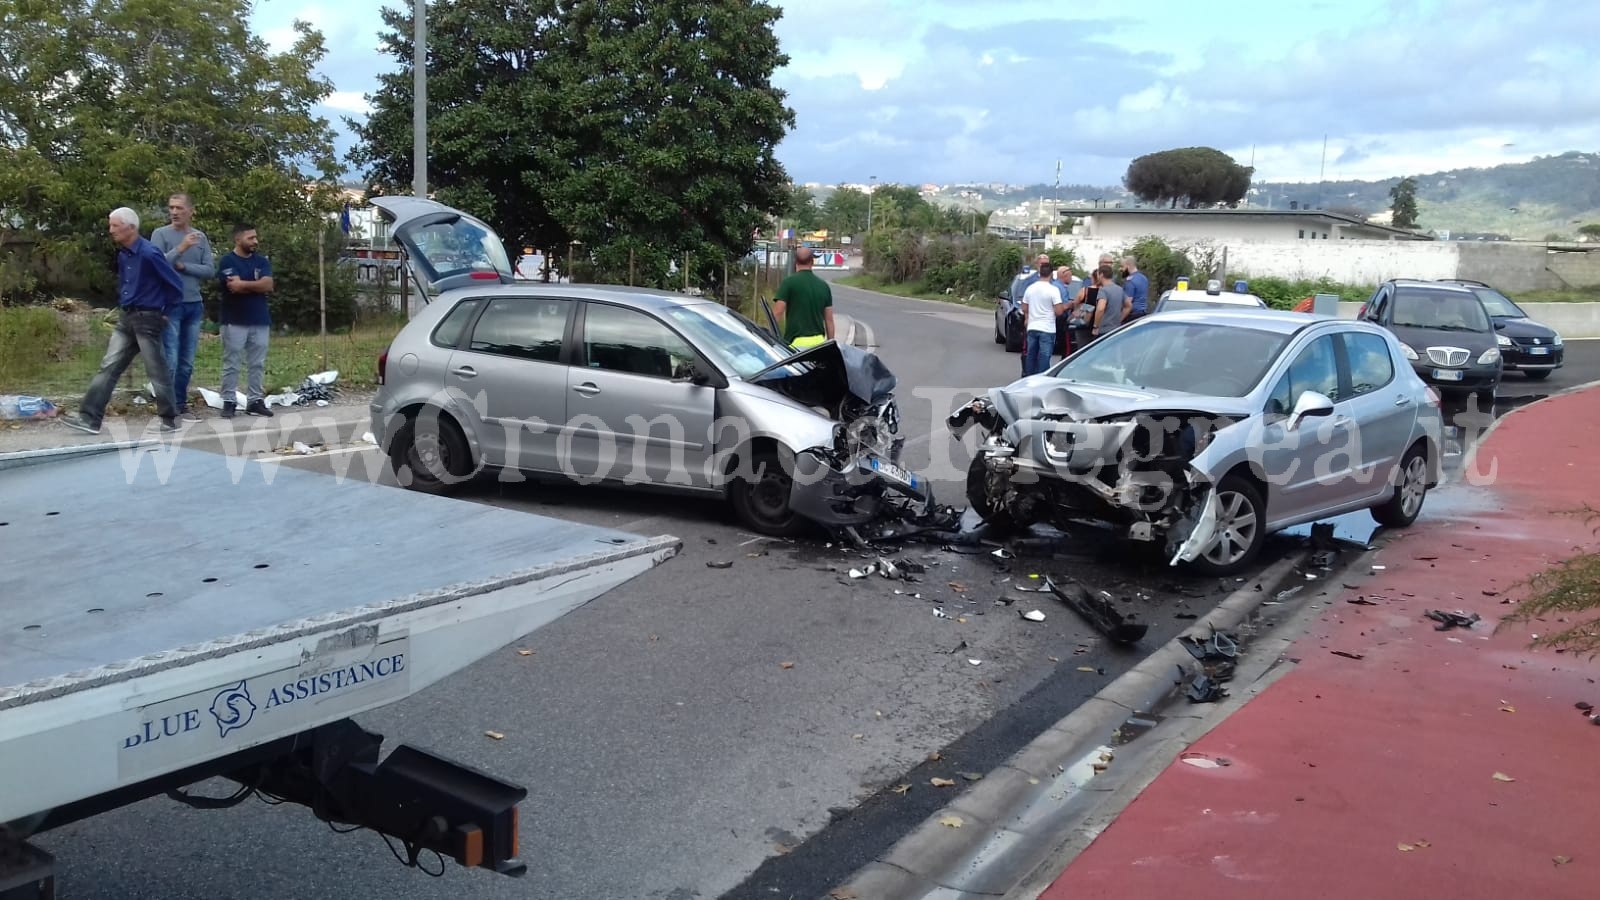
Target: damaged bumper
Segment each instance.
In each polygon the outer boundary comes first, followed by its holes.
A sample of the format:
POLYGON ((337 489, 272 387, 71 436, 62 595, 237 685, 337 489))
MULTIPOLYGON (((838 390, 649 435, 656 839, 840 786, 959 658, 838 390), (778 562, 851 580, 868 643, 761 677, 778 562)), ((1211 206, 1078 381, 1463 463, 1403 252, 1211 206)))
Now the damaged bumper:
POLYGON ((933 508, 934 500, 931 485, 925 477, 909 471, 874 454, 862 454, 843 462, 823 449, 814 449, 798 455, 790 502, 793 511, 824 526, 839 527, 862 525, 888 517, 924 515, 933 508))

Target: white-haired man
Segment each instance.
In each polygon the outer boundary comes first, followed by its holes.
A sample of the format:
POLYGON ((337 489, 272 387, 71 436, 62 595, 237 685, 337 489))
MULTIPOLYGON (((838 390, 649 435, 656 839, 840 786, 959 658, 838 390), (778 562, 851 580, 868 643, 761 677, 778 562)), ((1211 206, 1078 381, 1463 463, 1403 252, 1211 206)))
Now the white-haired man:
POLYGON ((138 214, 123 206, 108 214, 109 234, 119 248, 117 254, 119 319, 112 333, 105 356, 84 397, 77 416, 62 418, 67 426, 98 435, 115 384, 137 355, 144 355, 146 373, 155 390, 155 400, 163 431, 174 431, 178 428, 171 373, 163 349, 168 316, 183 299, 183 285, 179 275, 160 250, 140 235, 138 214))

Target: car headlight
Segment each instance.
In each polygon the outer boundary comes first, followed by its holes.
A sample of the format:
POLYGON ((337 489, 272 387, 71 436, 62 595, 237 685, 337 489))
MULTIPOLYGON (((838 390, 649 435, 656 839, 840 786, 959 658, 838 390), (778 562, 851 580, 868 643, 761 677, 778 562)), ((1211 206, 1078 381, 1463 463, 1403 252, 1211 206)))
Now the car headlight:
POLYGON ((1552 346, 1558 347, 1563 346, 1563 341, 1560 335, 1556 334, 1552 341, 1552 346))
POLYGON ((1485 365, 1493 364, 1499 362, 1501 357, 1500 351, 1496 348, 1490 348, 1483 353, 1477 360, 1478 364, 1485 365))
POLYGON ((1410 345, 1403 343, 1401 343, 1402 352, 1408 360, 1417 361, 1419 357, 1415 350, 1410 345))
POLYGON ((1506 348, 1513 346, 1512 340, 1508 337, 1504 335, 1497 335, 1497 344, 1499 347, 1506 348))

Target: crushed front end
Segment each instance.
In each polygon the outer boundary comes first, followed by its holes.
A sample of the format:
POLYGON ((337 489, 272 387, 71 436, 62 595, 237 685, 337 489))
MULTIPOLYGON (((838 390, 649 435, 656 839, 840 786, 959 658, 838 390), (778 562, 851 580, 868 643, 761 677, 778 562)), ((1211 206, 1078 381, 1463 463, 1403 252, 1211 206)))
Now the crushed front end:
POLYGON ((985 518, 1025 527, 1039 522, 1062 528, 1085 522, 1115 527, 1131 540, 1160 543, 1174 564, 1194 560, 1212 539, 1212 476, 1194 462, 1219 432, 1243 420, 1243 416, 1193 410, 1153 408, 1115 411, 1080 402, 1017 411, 1006 396, 990 396, 957 409, 947 422, 957 437, 976 425, 984 436, 968 474, 968 500, 985 518))

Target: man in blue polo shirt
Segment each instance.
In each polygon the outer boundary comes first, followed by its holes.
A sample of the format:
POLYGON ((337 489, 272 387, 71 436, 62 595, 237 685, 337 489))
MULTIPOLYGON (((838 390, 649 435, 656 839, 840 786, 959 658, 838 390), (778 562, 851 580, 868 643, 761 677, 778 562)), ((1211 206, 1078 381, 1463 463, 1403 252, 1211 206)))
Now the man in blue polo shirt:
POLYGON ((155 392, 155 400, 163 433, 178 430, 171 371, 163 354, 167 318, 182 300, 183 286, 179 275, 161 251, 139 234, 139 217, 133 210, 122 206, 109 214, 109 235, 119 248, 117 255, 120 315, 109 342, 108 350, 81 403, 77 416, 61 419, 68 427, 98 435, 115 384, 137 355, 143 355, 147 374, 155 392))
POLYGON ((1146 315, 1149 296, 1149 278, 1138 270, 1136 258, 1129 254, 1122 259, 1124 279, 1122 286, 1127 299, 1131 302, 1131 314, 1127 321, 1132 321, 1146 315))

